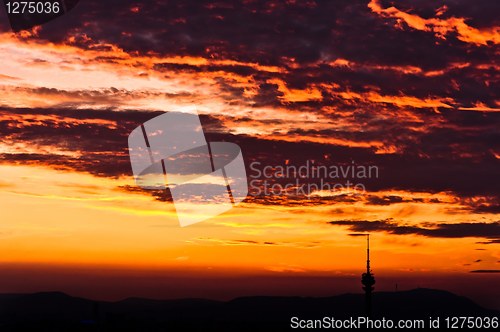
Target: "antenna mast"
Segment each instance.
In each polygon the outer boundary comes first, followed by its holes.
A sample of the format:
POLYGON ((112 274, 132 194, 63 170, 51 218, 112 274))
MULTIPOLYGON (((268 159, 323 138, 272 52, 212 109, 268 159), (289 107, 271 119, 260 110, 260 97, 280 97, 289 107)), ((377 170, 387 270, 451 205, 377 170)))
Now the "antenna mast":
POLYGON ((370 248, 369 250, 370 242, 370 236, 371 235, 367 234, 367 273, 371 273, 370 266, 370 248))
POLYGON ((375 280, 374 276, 371 271, 370 263, 369 234, 366 234, 367 238, 367 254, 366 269, 366 273, 362 273, 362 279, 361 279, 365 293, 366 310, 366 314, 369 318, 371 315, 371 303, 372 293, 374 289, 375 280))

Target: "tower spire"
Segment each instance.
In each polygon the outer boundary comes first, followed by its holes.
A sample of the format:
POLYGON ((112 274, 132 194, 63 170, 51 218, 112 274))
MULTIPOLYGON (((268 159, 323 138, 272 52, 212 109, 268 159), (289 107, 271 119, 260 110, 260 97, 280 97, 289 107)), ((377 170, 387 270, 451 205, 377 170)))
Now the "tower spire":
POLYGON ((370 267, 370 248, 369 250, 370 242, 370 236, 371 235, 367 234, 367 273, 369 273, 371 272, 370 267))
POLYGON ((363 289, 365 292, 366 310, 366 314, 369 318, 371 315, 371 295, 374 289, 375 280, 374 276, 371 271, 370 262, 370 251, 369 244, 370 246, 369 238, 370 234, 366 234, 367 238, 367 253, 366 268, 366 272, 362 274, 362 278, 361 280, 363 285, 363 289))

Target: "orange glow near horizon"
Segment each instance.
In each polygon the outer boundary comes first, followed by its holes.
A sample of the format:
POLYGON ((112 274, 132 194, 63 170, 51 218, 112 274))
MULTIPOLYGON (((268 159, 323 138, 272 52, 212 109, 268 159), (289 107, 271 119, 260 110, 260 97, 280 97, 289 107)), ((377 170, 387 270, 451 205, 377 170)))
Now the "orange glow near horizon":
MULTIPOLYGON (((456 199, 446 193, 438 194, 395 192, 379 192, 381 196, 388 194, 441 200, 447 203, 403 203, 396 206, 365 206, 361 203, 334 205, 341 213, 331 213, 332 206, 291 207, 284 205, 262 207, 253 203, 245 203, 229 212, 196 225, 183 228, 179 227, 173 208, 169 203, 156 201, 148 195, 126 192, 117 187, 131 184, 131 179, 104 179, 85 174, 56 171, 44 167, 22 166, 0 166, 0 170, 6 180, 2 180, 0 199, 8 208, 4 209, 0 229, 2 263, 31 263, 121 266, 144 268, 160 267, 174 269, 207 266, 224 269, 282 272, 320 273, 344 271, 350 273, 359 269, 364 259, 364 242, 357 238, 349 237, 350 230, 329 226, 326 221, 345 218, 362 219, 377 215, 380 219, 401 217, 409 224, 418 224, 421 219, 446 220, 451 209, 460 207, 456 199)), ((445 239, 409 235, 396 238, 388 234, 377 233, 372 236, 374 263, 379 270, 408 271, 465 272, 470 268, 463 265, 477 259, 475 238, 445 239), (448 262, 445 266, 441 263, 445 257, 448 262)), ((499 259, 500 252, 494 250, 481 254, 485 261, 499 259)), ((453 220, 457 223, 471 216, 455 216, 453 220)), ((484 215, 491 221, 495 220, 494 215, 484 215)))

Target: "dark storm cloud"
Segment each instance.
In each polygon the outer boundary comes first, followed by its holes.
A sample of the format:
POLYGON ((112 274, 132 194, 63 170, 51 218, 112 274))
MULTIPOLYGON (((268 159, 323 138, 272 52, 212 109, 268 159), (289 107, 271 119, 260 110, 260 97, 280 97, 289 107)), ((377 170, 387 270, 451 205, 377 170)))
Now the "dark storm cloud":
MULTIPOLYGON (((292 103, 280 100, 284 94, 266 80, 278 77, 291 88, 303 89, 308 85, 337 84, 339 91, 367 92, 375 88, 381 95, 407 95, 422 98, 437 96, 450 99, 453 107, 473 107, 478 102, 492 108, 496 107, 498 77, 493 66, 497 48, 469 45, 451 35, 444 39, 436 38, 435 34, 406 27, 395 27, 396 19, 381 17, 370 9, 367 1, 247 1, 241 4, 230 1, 152 1, 145 3, 129 0, 96 1, 89 0, 82 2, 65 17, 45 25, 37 38, 72 44, 93 50, 107 48, 112 44, 132 53, 172 56, 186 55, 212 59, 241 61, 238 65, 225 65, 217 64, 203 65, 159 63, 154 66, 157 70, 177 72, 226 72, 252 77, 258 85, 258 91, 251 103, 258 106, 283 105, 292 108, 300 108, 304 103, 292 103), (244 63, 278 66, 284 70, 281 74, 260 71, 244 63), (348 66, 330 66, 336 59, 348 59, 348 66)), ((467 1, 452 1, 437 5, 434 1, 424 0, 415 4, 409 1, 401 2, 401 9, 426 18, 436 17, 438 8, 447 3, 447 10, 438 18, 465 17, 473 23, 483 18, 494 26, 491 11, 499 6, 483 0, 478 4, 467 1)), ((339 110, 351 108, 351 103, 332 95, 332 88, 322 86, 323 101, 315 105, 319 110, 326 105, 335 105, 339 110)), ((229 83, 222 79, 218 83, 228 91, 232 90, 235 98, 243 98, 240 89, 229 89, 229 83)), ((356 108, 376 108, 376 105, 357 102, 356 108)), ((116 59, 107 57, 99 60, 112 62, 116 59)), ((382 2, 382 7, 386 8, 394 4, 382 2)))
POLYGON ((413 177, 417 181, 426 179, 435 181, 422 181, 422 183, 435 183, 437 187, 444 188, 438 183, 453 185, 448 181, 453 178, 458 179, 462 182, 465 192, 469 186, 481 185, 478 182, 492 181, 497 185, 496 176, 499 163, 492 152, 500 150, 500 134, 497 129, 500 124, 500 114, 494 113, 469 112, 443 109, 439 115, 425 109, 419 111, 419 119, 406 118, 396 111, 388 111, 383 120, 379 118, 380 112, 356 114, 348 118, 357 123, 363 123, 364 131, 344 131, 332 129, 320 130, 312 130, 296 129, 287 133, 287 135, 295 135, 321 137, 327 139, 332 137, 349 139, 354 142, 375 141, 382 139, 394 145, 406 157, 392 156, 375 156, 378 165, 390 169, 395 178, 401 176, 408 176, 407 182, 414 182, 409 177, 413 177), (399 163, 400 169, 392 168, 399 163), (446 177, 446 172, 455 173, 446 177), (479 162, 481 167, 476 166, 479 162), (472 181, 477 181, 476 185, 472 181))
MULTIPOLYGON (((432 155, 430 151, 424 151, 425 144, 401 154, 377 154, 373 148, 359 148, 307 142, 285 142, 229 133, 225 122, 228 118, 202 115, 201 119, 208 141, 230 141, 236 143, 242 148, 249 177, 257 176, 250 166, 252 162, 259 162, 260 168, 269 165, 285 165, 286 160, 291 165, 299 167, 314 159, 316 166, 347 165, 354 161, 358 165, 376 165, 379 169, 379 176, 360 180, 368 191, 399 189, 403 190, 436 192, 449 191, 464 197, 461 203, 465 210, 478 213, 498 213, 498 161, 487 154, 479 154, 473 158, 457 158, 453 153, 441 151, 442 157, 431 158, 418 156, 422 151, 432 155), (467 199, 475 194, 490 197, 481 200, 467 199)), ((5 162, 35 164, 42 163, 107 176, 130 175, 127 144, 128 134, 140 124, 162 113, 160 112, 97 110, 50 109, 3 109, 0 118, 0 128, 5 142, 20 143, 39 149, 44 152, 28 153, 22 150, 9 154, 4 153, 0 158, 5 162), (50 151, 52 147, 65 151, 76 152, 77 156, 59 154, 50 151), (14 115, 21 118, 12 119, 14 115)), ((371 195, 366 197, 366 204, 386 205, 418 201, 397 196, 385 196, 371 195)), ((353 198, 336 196, 312 200, 311 205, 323 202, 348 202, 353 198)), ((321 178, 310 178, 300 183, 320 184, 321 178)), ((295 179, 282 178, 269 180, 285 184, 295 179)), ((323 179, 333 185, 344 179, 323 179)), ((444 135, 442 149, 448 148, 449 141, 444 135)), ((440 144, 437 139, 428 144, 436 149, 440 144)), ((255 197, 256 202, 267 199, 255 197)), ((280 125, 271 121, 268 125, 280 125)), ((246 121, 243 117, 235 121, 246 121)), ((380 130, 377 135, 385 134, 380 130)))
MULTIPOLYGON (((460 111, 465 107, 497 107, 499 78, 496 68, 496 45, 477 45, 460 40, 452 32, 439 39, 433 32, 414 29, 392 17, 382 17, 368 8, 368 1, 247 1, 240 3, 232 1, 179 1, 85 0, 65 16, 44 26, 34 38, 73 45, 92 50, 112 50, 111 44, 135 55, 188 56, 214 60, 231 60, 239 63, 170 63, 159 60, 151 65, 153 71, 173 76, 178 73, 221 75, 213 80, 227 104, 241 103, 248 107, 278 107, 296 111, 315 112, 342 126, 315 130, 299 127, 281 131, 286 121, 279 118, 268 120, 239 116, 201 116, 208 138, 213 141, 230 140, 241 145, 247 163, 254 161, 275 165, 287 160, 299 166, 312 159, 322 164, 355 162, 379 166, 381 178, 364 180, 367 189, 374 191, 396 189, 434 192, 449 191, 465 197, 483 194, 492 198, 489 202, 464 202, 471 212, 482 213, 498 213, 500 112, 460 111), (232 122, 251 127, 253 123, 276 129, 276 139, 227 134, 232 122), (320 92, 321 98, 296 102, 287 100, 287 91, 276 82, 282 82, 286 89, 304 90, 312 86, 320 92), (255 84, 252 96, 245 95, 245 86, 235 84, 231 75, 241 75, 255 84), (345 140, 348 147, 325 143, 303 142, 304 137, 345 140), (394 148, 394 154, 383 154, 369 146, 373 142, 394 148), (278 71, 263 70, 264 65, 278 67, 278 71), (446 105, 431 106, 427 98, 446 105), (323 155, 331 155, 333 159, 319 160, 323 155)), ((61 109, 12 109, 6 111, 18 114, 51 115, 80 120, 109 120, 115 124, 75 122, 61 125, 57 119, 45 119, 17 129, 10 121, 0 121, 1 134, 13 141, 80 152, 81 157, 20 153, 1 156, 4 161, 50 163, 107 176, 130 174, 127 152, 127 135, 133 128, 160 113, 104 110, 72 110, 66 107, 61 109)), ((381 1, 382 9, 392 6, 423 18, 463 17, 471 27, 488 28, 498 24, 496 14, 499 5, 492 1, 408 1, 396 2, 381 1)), ((67 91, 41 87, 29 92, 39 95, 56 95, 85 100, 90 105, 101 100, 126 106, 126 98, 147 98, 149 92, 132 92, 116 89, 67 91)), ((378 205, 399 204, 402 199, 396 196, 370 196, 366 203, 378 205)), ((111 55, 94 58, 95 62, 116 63, 121 57, 111 55)))
POLYGON ((377 196, 368 196, 367 200, 368 204, 377 205, 390 205, 396 203, 400 203, 404 202, 403 198, 399 196, 388 195, 390 196, 385 196, 381 197, 377 196))
POLYGON ((468 1, 444 0, 439 2, 426 0, 398 0, 396 4, 392 1, 384 0, 380 2, 387 8, 395 5, 402 10, 409 11, 417 13, 421 16, 426 18, 435 16, 439 9, 443 10, 439 17, 445 18, 452 17, 466 17, 471 24, 476 27, 489 27, 498 24, 498 15, 496 14, 500 9, 500 5, 498 2, 486 0, 476 0, 473 4, 468 1))
MULTIPOLYGON (((164 54, 204 56, 265 64, 285 65, 284 60, 293 59, 299 64, 315 63, 321 60, 332 60, 344 58, 358 62, 397 65, 412 65, 430 69, 443 68, 451 62, 464 59, 466 53, 468 59, 487 59, 493 55, 492 50, 467 48, 454 38, 436 43, 435 35, 420 31, 398 29, 373 13, 368 6, 368 1, 298 1, 294 2, 272 1, 247 1, 241 4, 230 1, 150 1, 145 3, 129 0, 115 0, 105 1, 90 0, 82 2, 64 18, 47 24, 40 33, 40 37, 55 41, 65 41, 68 35, 79 36, 85 34, 86 38, 75 41, 85 48, 100 41, 116 44, 128 51, 153 52, 164 54)), ((449 11, 453 9, 469 19, 472 12, 478 18, 491 16, 491 5, 478 6, 467 1, 460 1, 449 5, 449 11)), ((426 5, 435 7, 435 1, 425 1, 426 5)), ((419 6, 412 6, 412 13, 419 6)))
POLYGON ((396 235, 419 235, 427 237, 451 238, 474 237, 479 237, 493 240, 495 241, 500 239, 500 222, 484 223, 466 223, 468 222, 454 224, 446 223, 434 223, 430 225, 425 224, 417 226, 400 224, 391 219, 371 221, 363 220, 358 221, 354 220, 341 220, 328 222, 335 226, 346 226, 350 231, 361 232, 384 232, 396 235))
MULTIPOLYGON (((63 169, 68 169, 90 173, 101 176, 112 176, 131 175, 128 151, 128 136, 132 130, 141 124, 163 113, 157 112, 102 110, 57 108, 49 109, 6 108, 2 107, 0 111, 0 131, 3 143, 15 146, 21 144, 20 150, 0 154, 0 162, 17 164, 48 165, 63 169), (26 152, 26 146, 35 150, 31 153, 26 152)), ((201 115, 201 121, 205 129, 214 132, 219 132, 223 126, 217 118, 201 115)))
POLYGON ((500 239, 495 239, 491 240, 485 241, 475 242, 478 244, 500 244, 500 239))
POLYGON ((4 162, 23 164, 45 164, 57 167, 76 170, 104 176, 115 176, 129 174, 130 170, 128 158, 127 141, 128 133, 138 125, 159 113, 150 112, 151 114, 133 111, 125 112, 120 111, 57 109, 13 109, 1 108, 0 113, 0 131, 2 135, 2 140, 13 145, 22 144, 41 151, 41 152, 28 153, 21 151, 1 154, 0 159, 4 162), (54 148, 69 152, 74 152, 80 154, 75 156, 51 152, 54 148), (13 120, 12 116, 18 117, 13 120))
POLYGON ((151 195, 157 200, 163 202, 173 202, 173 198, 172 198, 170 190, 168 188, 164 190, 156 190, 144 189, 138 186, 137 186, 123 185, 125 186, 120 186, 116 189, 124 192, 141 193, 147 195, 151 195))

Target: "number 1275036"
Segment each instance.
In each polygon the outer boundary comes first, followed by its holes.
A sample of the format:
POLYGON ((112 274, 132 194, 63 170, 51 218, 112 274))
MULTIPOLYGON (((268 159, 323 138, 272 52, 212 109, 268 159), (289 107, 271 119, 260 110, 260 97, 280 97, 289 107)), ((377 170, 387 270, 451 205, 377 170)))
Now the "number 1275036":
POLYGON ((57 14, 61 11, 61 7, 59 1, 10 1, 6 3, 7 13, 10 14, 57 14))

